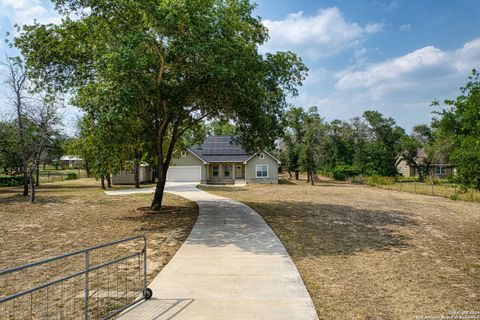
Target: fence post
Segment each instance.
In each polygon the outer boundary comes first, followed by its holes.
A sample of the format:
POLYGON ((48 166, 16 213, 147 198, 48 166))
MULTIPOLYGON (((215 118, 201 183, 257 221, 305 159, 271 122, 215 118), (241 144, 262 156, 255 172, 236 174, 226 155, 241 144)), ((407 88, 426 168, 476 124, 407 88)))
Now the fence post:
POLYGON ((88 250, 85 254, 84 260, 85 266, 85 271, 84 290, 84 320, 88 320, 89 297, 89 252, 88 250))
POLYGON ((143 248, 144 254, 144 284, 143 293, 145 297, 147 286, 147 241, 145 236, 144 239, 144 250, 143 248))
POLYGON ((433 179, 432 177, 431 183, 431 187, 432 197, 434 194, 434 184, 433 179))

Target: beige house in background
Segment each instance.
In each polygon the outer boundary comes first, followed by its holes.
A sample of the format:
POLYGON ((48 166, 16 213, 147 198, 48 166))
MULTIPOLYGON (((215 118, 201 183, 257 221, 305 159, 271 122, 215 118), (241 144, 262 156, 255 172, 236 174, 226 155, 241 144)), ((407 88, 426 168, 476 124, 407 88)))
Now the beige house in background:
MULTIPOLYGON (((430 164, 428 176, 439 178, 445 178, 455 174, 455 169, 452 165, 448 164, 444 157, 439 156, 435 158, 435 163, 430 164)), ((406 160, 404 160, 400 154, 397 158, 397 170, 402 176, 407 177, 413 177, 418 176, 414 166, 409 166, 406 160)), ((417 153, 416 163, 420 164, 424 163, 425 155, 424 149, 419 149, 417 153)))
POLYGON ((60 157, 60 165, 63 169, 64 168, 78 169, 83 167, 83 159, 77 156, 76 156, 65 155, 60 157))
POLYGON ((185 151, 182 151, 179 158, 173 160, 171 165, 167 173, 167 181, 186 182, 199 182, 203 184, 235 184, 235 182, 258 183, 278 183, 278 169, 280 162, 268 152, 264 151, 253 154, 247 153, 241 146, 234 143, 232 136, 208 136, 202 144, 192 146, 185 151))
MULTIPOLYGON (((278 183, 278 170, 280 162, 268 152, 264 151, 253 154, 247 153, 241 146, 234 143, 232 136, 208 136, 202 144, 195 145, 180 153, 177 158, 173 160, 167 172, 167 182, 192 182, 204 184, 224 184, 247 183, 278 183)), ((113 184, 134 184, 134 174, 133 169, 111 175, 113 184)), ((146 164, 142 164, 140 168, 140 183, 146 183, 154 181, 152 169, 146 164)))
MULTIPOLYGON (((129 184, 134 184, 134 168, 128 170, 124 170, 118 173, 112 174, 112 183, 116 185, 129 184)), ((153 182, 153 172, 148 164, 142 163, 139 168, 139 183, 146 183, 153 182)))

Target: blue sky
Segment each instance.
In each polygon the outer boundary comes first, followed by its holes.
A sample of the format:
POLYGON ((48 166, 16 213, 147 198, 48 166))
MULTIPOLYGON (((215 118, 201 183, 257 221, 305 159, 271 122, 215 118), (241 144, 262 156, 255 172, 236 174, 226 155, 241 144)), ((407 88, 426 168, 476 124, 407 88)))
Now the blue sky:
MULTIPOLYGON (((310 74, 298 97, 291 100, 294 105, 307 107, 316 105, 327 120, 348 119, 362 114, 364 110, 374 109, 395 118, 399 124, 409 130, 413 125, 430 122, 432 109, 428 106, 433 99, 455 98, 464 84, 472 68, 480 69, 480 0, 443 1, 437 0, 386 1, 348 0, 257 0, 258 6, 254 14, 261 16, 270 33, 270 41, 260 48, 262 52, 282 50, 290 50, 299 54, 310 69, 310 74)), ((29 23, 35 18, 42 23, 59 21, 49 1, 35 0, 0 0, 0 31, 3 35, 12 28, 12 22, 29 23)), ((65 116, 66 124, 71 124, 72 120, 78 113, 68 109, 65 116)), ((1 44, 0 50, 3 57, 7 50, 6 44, 1 44)))

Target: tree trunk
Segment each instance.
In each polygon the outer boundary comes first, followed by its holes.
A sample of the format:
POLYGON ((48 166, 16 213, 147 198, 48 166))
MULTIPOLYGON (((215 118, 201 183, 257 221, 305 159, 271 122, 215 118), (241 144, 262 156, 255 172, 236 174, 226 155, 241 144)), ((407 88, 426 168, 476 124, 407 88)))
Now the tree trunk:
POLYGON ((307 175, 307 183, 311 182, 310 181, 310 171, 308 170, 306 171, 307 175))
POLYGON ((313 171, 310 171, 310 180, 312 187, 314 184, 314 176, 313 171))
POLYGON ((23 172, 24 182, 23 196, 28 196, 29 194, 29 176, 26 170, 25 171, 25 167, 22 168, 23 172))
POLYGON ((295 170, 295 180, 299 180, 299 171, 297 170, 295 170))
POLYGON ((44 161, 43 166, 43 170, 46 170, 46 161, 44 161))
POLYGON ((140 163, 138 159, 134 159, 134 180, 135 188, 140 188, 140 178, 139 180, 140 163))
POLYGON ((101 175, 101 180, 100 178, 101 182, 101 187, 104 191, 106 189, 105 184, 105 176, 103 175, 101 175))
POLYGON ((158 176, 154 197, 151 206, 151 210, 155 211, 159 211, 161 209, 165 185, 166 183, 166 175, 168 168, 169 167, 164 167, 163 164, 159 164, 161 165, 158 165, 158 176))
POLYGON ((39 185, 39 162, 37 162, 36 169, 36 177, 35 186, 38 187, 39 185))
POLYGON ((33 178, 33 172, 30 172, 29 174, 29 178, 31 190, 30 199, 30 203, 34 203, 35 201, 35 184, 33 178))
POLYGON ((86 159, 85 162, 85 167, 87 178, 90 178, 90 168, 89 163, 86 159))
POLYGON ((292 178, 292 174, 290 170, 288 170, 289 177, 292 178))
POLYGON ((106 176, 107 184, 108 188, 111 188, 111 179, 110 174, 107 174, 106 176))

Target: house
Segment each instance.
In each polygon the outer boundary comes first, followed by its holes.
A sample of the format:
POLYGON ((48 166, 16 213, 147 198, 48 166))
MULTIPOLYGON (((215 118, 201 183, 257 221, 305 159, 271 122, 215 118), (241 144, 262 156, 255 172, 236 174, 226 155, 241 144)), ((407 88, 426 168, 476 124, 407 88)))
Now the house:
MULTIPOLYGON (((134 169, 133 168, 121 171, 112 175, 112 183, 116 185, 127 184, 134 184, 134 169)), ((149 165, 145 163, 141 163, 139 169, 139 183, 146 183, 153 182, 153 174, 151 169, 149 165)))
POLYGON ((65 155, 60 157, 60 166, 63 168, 68 168, 75 169, 82 168, 83 166, 83 159, 77 156, 76 156, 65 155))
MULTIPOLYGON (((440 156, 435 157, 434 161, 430 164, 429 169, 428 176, 439 178, 445 178, 454 174, 455 174, 455 169, 452 165, 448 164, 444 156, 438 155, 440 156)), ((397 171, 403 176, 407 177, 411 177, 418 176, 414 166, 408 165, 407 161, 405 160, 399 155, 397 158, 397 171)), ((425 158, 426 154, 424 149, 419 149, 416 156, 415 160, 418 165, 425 165, 425 158)))
POLYGON ((268 152, 263 151, 252 154, 246 152, 240 145, 233 143, 233 136, 208 136, 202 144, 194 145, 181 153, 178 158, 174 159, 167 173, 167 181, 184 181, 199 182, 203 184, 235 184, 236 181, 244 181, 248 183, 278 183, 278 169, 280 162, 268 152))

